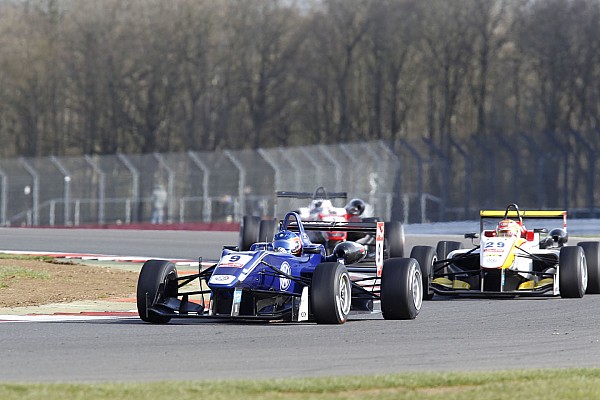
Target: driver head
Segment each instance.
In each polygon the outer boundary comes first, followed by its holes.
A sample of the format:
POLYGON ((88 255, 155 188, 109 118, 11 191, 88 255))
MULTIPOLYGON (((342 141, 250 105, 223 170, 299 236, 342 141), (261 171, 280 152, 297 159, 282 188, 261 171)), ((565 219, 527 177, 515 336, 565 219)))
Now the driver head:
POLYGON ((272 245, 274 251, 283 252, 297 256, 300 256, 302 252, 302 243, 301 239, 295 232, 284 230, 276 233, 273 239, 272 245))
POLYGON ((504 219, 498 223, 496 231, 496 237, 516 237, 520 236, 521 226, 516 222, 512 220, 508 219, 504 219))

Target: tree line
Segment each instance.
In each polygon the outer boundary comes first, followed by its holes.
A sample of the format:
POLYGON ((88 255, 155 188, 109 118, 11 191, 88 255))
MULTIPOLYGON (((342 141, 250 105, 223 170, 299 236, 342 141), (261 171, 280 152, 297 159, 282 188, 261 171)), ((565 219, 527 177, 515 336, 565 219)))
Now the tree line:
MULTIPOLYGON (((499 136, 510 138, 525 134, 542 148, 550 141, 569 141, 560 132, 577 132, 578 143, 588 143, 587 149, 597 150, 600 99, 600 0, 335 0, 0 0, 0 123, 1 157, 164 152, 178 151, 252 148, 377 139, 394 141, 423 140, 450 160, 454 144, 499 136)), ((579 168, 586 169, 592 158, 584 155, 577 163, 579 168)))

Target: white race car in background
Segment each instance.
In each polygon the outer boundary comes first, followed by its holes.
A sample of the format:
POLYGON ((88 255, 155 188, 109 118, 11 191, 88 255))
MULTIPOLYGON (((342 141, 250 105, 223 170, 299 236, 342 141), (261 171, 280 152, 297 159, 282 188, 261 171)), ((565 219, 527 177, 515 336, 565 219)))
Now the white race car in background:
POLYGON ((565 246, 568 241, 566 211, 549 211, 533 210, 521 212, 516 204, 509 204, 505 210, 481 210, 480 235, 473 233, 464 236, 473 239, 480 237, 480 244, 470 249, 464 249, 461 242, 447 241, 438 242, 437 249, 429 246, 416 246, 412 249, 411 258, 417 259, 428 276, 429 285, 425 292, 425 298, 430 299, 435 295, 531 296, 550 295, 573 298, 580 298, 586 293, 600 294, 600 241, 581 242, 574 246, 565 246), (499 229, 485 229, 485 224, 491 220, 499 224, 512 222, 510 218, 516 218, 515 224, 519 227, 517 235, 509 236, 498 235, 499 229), (534 220, 562 219, 561 226, 549 230, 543 226, 529 231, 523 223, 523 219, 534 220))
MULTIPOLYGON (((313 192, 276 191, 276 198, 284 198, 292 200, 309 200, 308 206, 297 207, 294 203, 290 205, 291 209, 297 212, 302 220, 308 222, 320 221, 343 224, 347 222, 371 222, 382 221, 381 219, 373 216, 373 207, 361 200, 356 198, 351 200, 343 207, 335 206, 333 201, 340 199, 346 202, 348 196, 346 192, 329 192, 323 187, 319 187, 313 192)), ((367 233, 332 229, 325 231, 309 231, 310 240, 314 243, 323 244, 330 255, 336 244, 346 240, 356 241, 366 247, 368 254, 367 259, 374 257, 376 237, 367 233)), ((254 216, 244 216, 241 220, 239 246, 239 250, 248 250, 255 241, 270 241, 277 228, 277 222, 275 218, 261 218, 254 216)), ((389 258, 404 257, 405 237, 403 224, 399 221, 385 221, 385 245, 384 257, 389 258)))

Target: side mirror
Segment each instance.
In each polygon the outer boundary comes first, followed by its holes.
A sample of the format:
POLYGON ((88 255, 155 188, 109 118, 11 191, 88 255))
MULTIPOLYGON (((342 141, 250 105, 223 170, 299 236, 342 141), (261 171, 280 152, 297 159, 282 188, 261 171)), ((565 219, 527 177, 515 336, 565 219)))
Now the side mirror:
POLYGON ((554 243, 554 241, 552 237, 550 236, 548 236, 541 240, 540 239, 539 245, 540 249, 545 249, 553 247, 554 243))
POLYGON ((476 233, 467 233, 463 235, 465 236, 464 237, 468 239, 476 239, 480 236, 476 233))
POLYGON ((566 230, 561 228, 555 228, 550 231, 548 235, 549 236, 557 243, 559 247, 563 246, 568 240, 568 234, 566 230))
POLYGON ((348 265, 357 263, 364 259, 367 253, 363 245, 350 241, 345 241, 338 244, 334 247, 333 253, 336 257, 339 261, 339 259, 343 260, 344 264, 348 265))
POLYGON ((545 228, 534 228, 534 233, 548 233, 548 230, 545 228))
POLYGON ((303 252, 307 254, 319 254, 321 253, 321 249, 320 246, 308 247, 309 246, 305 247, 304 248, 303 252))

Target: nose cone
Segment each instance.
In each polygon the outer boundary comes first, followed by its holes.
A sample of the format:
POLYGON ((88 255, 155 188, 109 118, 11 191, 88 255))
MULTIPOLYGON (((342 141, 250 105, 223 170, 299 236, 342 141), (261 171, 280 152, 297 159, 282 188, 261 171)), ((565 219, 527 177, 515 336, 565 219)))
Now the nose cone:
POLYGON ((507 268, 511 266, 515 257, 513 249, 515 242, 517 238, 513 237, 493 237, 483 242, 481 246, 480 259, 480 264, 482 268, 489 269, 494 269, 507 268))

